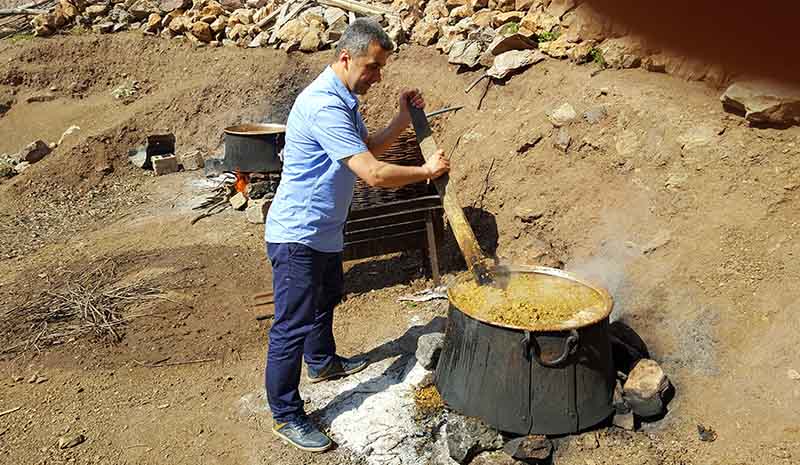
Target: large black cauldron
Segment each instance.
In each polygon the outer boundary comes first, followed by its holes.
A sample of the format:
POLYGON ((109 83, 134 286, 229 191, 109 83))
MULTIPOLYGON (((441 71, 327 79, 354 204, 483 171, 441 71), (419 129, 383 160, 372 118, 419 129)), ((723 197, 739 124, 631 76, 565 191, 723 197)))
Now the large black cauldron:
POLYGON ((608 330, 608 317, 614 303, 608 293, 560 270, 541 267, 515 267, 514 272, 545 274, 577 282, 589 287, 597 293, 601 306, 587 310, 579 321, 566 322, 543 330, 508 327, 477 319, 454 305, 451 297, 445 342, 436 373, 436 385, 447 406, 464 415, 477 417, 501 431, 519 434, 564 434, 577 432, 597 424, 611 415, 615 376, 608 330))

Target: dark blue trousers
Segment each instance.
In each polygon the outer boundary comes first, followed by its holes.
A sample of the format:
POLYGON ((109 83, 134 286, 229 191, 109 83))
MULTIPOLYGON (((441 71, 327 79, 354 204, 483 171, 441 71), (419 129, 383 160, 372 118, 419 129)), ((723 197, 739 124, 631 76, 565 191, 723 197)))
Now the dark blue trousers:
POLYGON ((272 265, 275 315, 269 334, 269 342, 265 375, 266 390, 273 418, 277 422, 285 422, 304 414, 303 403, 298 391, 302 359, 312 368, 321 369, 334 359, 336 351, 332 328, 334 307, 341 301, 343 293, 342 253, 322 253, 299 243, 267 243, 267 253, 272 265))

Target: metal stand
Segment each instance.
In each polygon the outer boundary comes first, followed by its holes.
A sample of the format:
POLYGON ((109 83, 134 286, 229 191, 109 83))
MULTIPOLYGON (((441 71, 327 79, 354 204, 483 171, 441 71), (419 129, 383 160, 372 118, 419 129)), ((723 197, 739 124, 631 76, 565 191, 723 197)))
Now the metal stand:
POLYGON ((412 250, 421 250, 426 253, 434 283, 438 286, 440 282, 440 275, 437 243, 442 234, 442 204, 438 195, 428 195, 414 199, 391 202, 350 212, 345 228, 344 260, 353 260, 412 250))

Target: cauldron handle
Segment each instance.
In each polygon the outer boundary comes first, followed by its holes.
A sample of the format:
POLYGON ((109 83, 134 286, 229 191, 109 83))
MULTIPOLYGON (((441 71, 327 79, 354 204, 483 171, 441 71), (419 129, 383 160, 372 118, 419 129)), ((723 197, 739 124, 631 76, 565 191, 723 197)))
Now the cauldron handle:
POLYGON ((567 360, 571 355, 575 353, 579 343, 579 335, 577 331, 573 329, 570 334, 566 339, 564 343, 564 348, 561 355, 554 359, 550 360, 545 360, 541 358, 541 349, 530 331, 525 331, 522 343, 526 359, 530 359, 531 355, 542 367, 553 368, 557 368, 567 360))

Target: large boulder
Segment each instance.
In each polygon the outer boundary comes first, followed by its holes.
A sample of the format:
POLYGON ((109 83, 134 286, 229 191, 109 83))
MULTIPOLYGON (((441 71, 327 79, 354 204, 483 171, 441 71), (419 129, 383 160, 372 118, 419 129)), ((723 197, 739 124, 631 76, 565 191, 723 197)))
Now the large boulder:
POLYGON ((502 79, 509 75, 513 71, 527 67, 545 60, 546 58, 539 50, 510 50, 495 57, 492 67, 487 70, 488 75, 497 79, 502 79))
POLYGON ((800 88, 763 80, 761 81, 746 81, 736 82, 729 86, 721 97, 724 109, 744 115, 746 120, 755 125, 775 125, 779 126, 800 125, 800 88))
POLYGON ((639 40, 631 36, 616 38, 605 40, 598 48, 606 65, 611 68, 624 69, 636 68, 640 66, 642 62, 642 57, 645 53, 645 49, 639 40))
POLYGON ((528 12, 522 19, 519 25, 520 28, 539 34, 549 33, 553 31, 555 27, 559 25, 559 19, 544 11, 532 8, 528 12))
POLYGON ((283 42, 294 43, 294 42, 298 43, 302 41, 308 31, 308 27, 300 18, 295 18, 285 23, 279 30, 277 36, 278 39, 283 42))
POLYGON ((527 50, 536 48, 537 46, 536 42, 518 33, 507 35, 508 36, 497 35, 488 48, 488 51, 493 55, 497 56, 512 50, 527 50))

